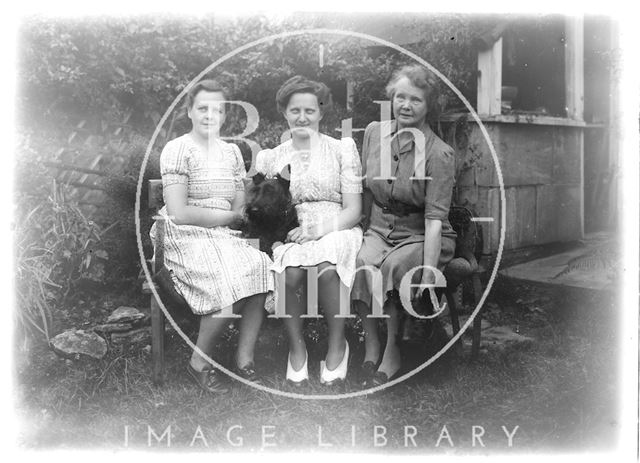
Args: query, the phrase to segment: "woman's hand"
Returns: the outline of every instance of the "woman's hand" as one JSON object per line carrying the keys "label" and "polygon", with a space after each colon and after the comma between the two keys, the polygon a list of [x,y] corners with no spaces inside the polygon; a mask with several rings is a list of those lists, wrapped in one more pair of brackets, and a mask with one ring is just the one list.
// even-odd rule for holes
{"label": "woman's hand", "polygon": [[420,287],[416,286],[412,288],[412,299],[417,299],[421,297],[425,293],[429,294],[429,287],[433,287],[436,281],[434,273],[430,270],[426,268],[423,268],[422,275],[420,283]]}
{"label": "woman's hand", "polygon": [[239,212],[235,212],[231,211],[232,216],[230,220],[230,223],[228,224],[229,228],[236,230],[240,230],[243,227],[244,223],[244,215]]}
{"label": "woman's hand", "polygon": [[[421,285],[428,285],[432,287],[440,280],[436,276],[438,262],[441,250],[441,237],[442,221],[433,219],[425,219],[425,228],[423,266],[429,268],[423,268],[421,280]],[[423,291],[430,291],[427,289],[415,288],[417,292],[414,297],[419,297]]]}
{"label": "woman's hand", "polygon": [[293,242],[298,244],[302,244],[309,241],[314,241],[319,239],[323,236],[318,226],[314,226],[312,227],[297,227],[288,232],[287,237],[287,242]]}
{"label": "woman's hand", "polygon": [[242,204],[237,204],[235,210],[221,210],[188,205],[187,198],[187,186],[183,184],[173,184],[164,188],[164,194],[167,213],[174,224],[179,225],[189,225],[210,228],[224,226],[234,229],[240,228],[243,223],[244,217]]}

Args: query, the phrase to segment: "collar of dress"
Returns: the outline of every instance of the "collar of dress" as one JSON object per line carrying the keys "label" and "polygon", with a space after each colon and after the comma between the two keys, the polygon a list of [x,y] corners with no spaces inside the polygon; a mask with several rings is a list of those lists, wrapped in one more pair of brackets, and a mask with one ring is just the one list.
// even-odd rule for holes
{"label": "collar of dress", "polygon": [[[397,120],[392,120],[385,123],[383,121],[383,128],[382,126],[383,134],[382,133],[383,138],[387,138],[392,140],[398,134],[398,129]],[[410,139],[404,141],[398,150],[398,154],[403,154],[412,151],[414,146],[414,140]],[[428,124],[424,124],[423,128],[419,131],[423,133],[425,140],[425,146],[428,146],[430,141],[434,134]],[[396,145],[392,144],[392,150],[396,151]],[[387,130],[384,129],[386,124],[387,126]]]}

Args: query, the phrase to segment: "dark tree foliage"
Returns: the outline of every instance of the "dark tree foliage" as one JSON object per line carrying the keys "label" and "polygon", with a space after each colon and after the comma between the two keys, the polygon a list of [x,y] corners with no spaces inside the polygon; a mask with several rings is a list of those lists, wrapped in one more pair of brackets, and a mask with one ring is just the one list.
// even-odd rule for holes
{"label": "dark tree foliage", "polygon": [[[272,34],[344,24],[343,29],[348,29],[348,18],[316,15],[276,20],[261,16],[231,19],[150,17],[61,20],[34,18],[24,22],[21,29],[19,79],[21,83],[21,102],[28,108],[43,110],[45,115],[61,112],[103,118],[120,118],[124,112],[135,111],[130,123],[139,128],[156,123],[185,85],[215,61],[244,45]],[[412,60],[390,48],[381,53],[379,44],[357,38],[332,34],[304,34],[272,40],[242,51],[213,70],[210,74],[228,84],[234,98],[250,102],[259,109],[261,117],[271,121],[279,119],[274,103],[275,92],[284,79],[298,73],[332,83],[353,80],[355,84],[355,118],[364,118],[378,113],[373,100],[384,98],[384,86],[393,68]],[[472,99],[475,85],[475,51],[471,45],[474,31],[482,26],[461,15],[403,19],[405,29],[412,31],[413,42],[404,47],[428,61]],[[461,107],[461,103],[445,92],[440,107]],[[323,67],[319,65],[319,45],[324,46]]]}
{"label": "dark tree foliage", "polygon": [[[217,60],[247,44],[273,34],[316,28],[351,30],[355,24],[352,16],[303,14],[277,18],[260,15],[234,18],[154,16],[150,17],[59,19],[32,17],[24,21],[20,29],[18,115],[19,142],[16,171],[18,215],[23,218],[52,195],[52,179],[60,173],[45,166],[52,161],[75,163],[100,155],[101,162],[94,168],[108,170],[100,185],[107,194],[105,202],[88,216],[77,215],[76,222],[100,238],[100,247],[108,257],[104,278],[134,276],[138,270],[133,208],[140,167],[149,142],[162,117],[186,85]],[[374,100],[386,100],[384,88],[394,68],[412,61],[401,53],[364,39],[336,34],[301,34],[265,41],[230,57],[205,76],[219,79],[229,88],[232,99],[248,102],[257,108],[260,118],[259,126],[247,137],[265,148],[277,145],[286,126],[275,105],[275,93],[284,80],[298,73],[328,83],[334,94],[334,110],[323,118],[323,131],[338,137],[341,120],[352,117],[354,129],[380,118],[380,107]],[[482,23],[463,16],[401,17],[390,19],[413,39],[405,47],[430,62],[474,103],[476,55],[471,39]],[[160,150],[166,141],[189,130],[183,98],[166,118],[153,148],[144,178],[159,178],[158,161]],[[246,114],[235,105],[229,111],[223,133],[228,136],[239,135],[246,128]],[[442,84],[436,105],[439,111],[463,107],[459,99]],[[151,214],[146,210],[143,197],[142,237],[146,244]],[[249,170],[252,154],[247,144],[237,140]],[[346,106],[346,82],[353,82],[353,103],[349,111]],[[64,279],[58,278],[53,284],[64,286]],[[58,203],[72,200],[59,195]],[[353,137],[361,143],[361,131]],[[65,292],[70,288],[50,287]],[[96,225],[106,233],[95,232]]]}

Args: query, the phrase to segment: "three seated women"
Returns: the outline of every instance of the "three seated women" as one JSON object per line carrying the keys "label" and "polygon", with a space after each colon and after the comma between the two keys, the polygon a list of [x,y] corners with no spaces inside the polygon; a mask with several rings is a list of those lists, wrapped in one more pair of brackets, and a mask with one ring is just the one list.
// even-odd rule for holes
{"label": "three seated women", "polygon": [[[361,159],[352,138],[335,139],[320,132],[320,122],[333,104],[328,86],[297,75],[286,81],[276,94],[276,106],[289,126],[288,141],[257,154],[254,169],[268,176],[290,171],[290,190],[300,225],[289,232],[285,243],[274,249],[273,260],[244,241],[237,230],[243,216],[245,168],[237,146],[220,141],[219,130],[225,118],[225,91],[214,81],[202,81],[192,88],[187,103],[192,132],[169,142],[160,156],[168,225],[165,242],[166,267],[170,270],[176,289],[184,296],[194,313],[201,316],[197,344],[187,369],[199,386],[213,393],[223,390],[217,370],[201,355],[213,356],[215,344],[228,321],[215,315],[241,313],[240,336],[234,370],[248,380],[256,380],[253,352],[269,295],[268,310],[274,310],[271,295],[275,289],[284,301],[284,322],[289,343],[286,376],[289,383],[297,386],[308,380],[308,355],[303,332],[303,314],[307,313],[307,271],[316,279],[318,300],[328,327],[328,350],[320,366],[320,383],[332,385],[345,379],[351,350],[345,338],[345,314],[341,312],[341,294],[351,294],[353,305],[362,318],[365,335],[364,387],[386,383],[400,370],[401,360],[396,338],[400,305],[398,295],[401,278],[414,268],[413,283],[431,284],[433,272],[422,272],[422,266],[442,269],[453,256],[455,235],[447,219],[454,180],[454,151],[434,134],[426,123],[433,86],[427,71],[419,66],[405,66],[394,73],[387,87],[395,120],[370,123],[365,132]],[[387,317],[387,342],[382,355],[376,318],[367,317],[374,302],[381,304]],[[382,276],[381,293],[369,271],[359,271],[364,267],[378,269]],[[375,294],[382,294],[384,300],[374,301]]]}

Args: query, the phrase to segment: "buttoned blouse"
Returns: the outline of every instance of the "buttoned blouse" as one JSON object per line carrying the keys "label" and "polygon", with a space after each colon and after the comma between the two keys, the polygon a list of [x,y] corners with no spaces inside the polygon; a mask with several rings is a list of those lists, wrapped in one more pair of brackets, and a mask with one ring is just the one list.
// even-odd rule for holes
{"label": "buttoned blouse", "polygon": [[[364,136],[362,155],[362,165],[365,178],[364,185],[372,194],[376,202],[393,210],[394,202],[425,211],[410,213],[404,216],[398,216],[374,203],[371,208],[369,220],[369,227],[391,241],[413,240],[418,241],[424,239],[424,219],[433,219],[442,221],[442,236],[455,239],[456,235],[449,222],[448,217],[455,177],[455,158],[453,149],[433,133],[431,129],[427,126],[417,134],[400,143],[397,134],[397,122],[393,121],[373,122],[367,126]],[[416,167],[416,137],[424,140],[424,159],[418,158],[418,163]],[[383,171],[385,157],[389,168]]]}

